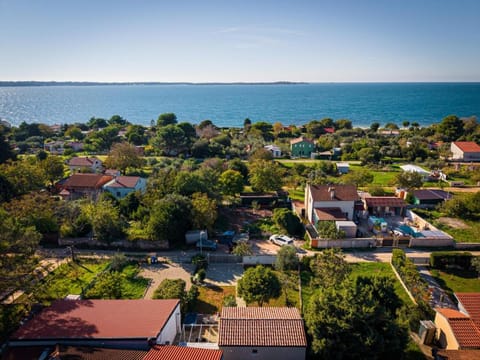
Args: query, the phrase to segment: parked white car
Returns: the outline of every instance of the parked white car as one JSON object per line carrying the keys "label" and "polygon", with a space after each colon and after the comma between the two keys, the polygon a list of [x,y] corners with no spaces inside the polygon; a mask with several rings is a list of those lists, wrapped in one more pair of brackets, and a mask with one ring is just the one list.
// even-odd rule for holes
{"label": "parked white car", "polygon": [[294,240],[291,238],[285,235],[273,234],[275,235],[270,236],[269,240],[273,243],[277,245],[282,246],[288,245],[293,246],[294,244]]}

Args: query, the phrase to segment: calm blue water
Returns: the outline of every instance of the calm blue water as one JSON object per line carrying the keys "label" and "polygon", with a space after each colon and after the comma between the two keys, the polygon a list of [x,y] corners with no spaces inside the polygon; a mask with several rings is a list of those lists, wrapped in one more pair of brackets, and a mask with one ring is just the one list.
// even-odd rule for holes
{"label": "calm blue water", "polygon": [[368,126],[375,121],[382,123],[394,122],[400,125],[403,120],[428,125],[438,121],[450,114],[461,116],[480,115],[480,83],[364,83],[358,84],[253,85],[192,85],[86,86],[30,87],[0,87],[0,118],[5,119],[16,125],[23,121],[29,122],[58,123],[87,122],[91,116],[108,118],[112,115],[119,114],[133,123],[147,125],[161,113],[174,112],[180,121],[196,123],[209,118],[218,126],[242,126],[244,118],[248,117],[253,121],[281,122],[285,124],[301,124],[311,120],[329,117],[334,119],[345,118],[352,120],[354,126]]}

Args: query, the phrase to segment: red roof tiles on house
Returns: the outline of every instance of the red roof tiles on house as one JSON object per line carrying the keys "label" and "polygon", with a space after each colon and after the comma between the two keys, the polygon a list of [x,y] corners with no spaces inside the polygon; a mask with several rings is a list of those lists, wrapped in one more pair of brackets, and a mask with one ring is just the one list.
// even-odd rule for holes
{"label": "red roof tiles on house", "polygon": [[467,142],[469,141],[462,142],[456,141],[458,142],[454,142],[454,143],[461,151],[469,153],[475,153],[480,152],[480,147],[477,143],[473,142]]}
{"label": "red roof tiles on house", "polygon": [[294,139],[290,140],[290,143],[291,145],[296,144],[302,142],[307,142],[312,144],[315,143],[311,140],[303,137],[301,137]]}
{"label": "red roof tiles on house", "polygon": [[306,347],[306,339],[303,321],[297,308],[249,307],[224,307],[221,314],[219,332],[219,346],[250,346],[283,347]]}
{"label": "red roof tiles on house", "polygon": [[455,293],[455,295],[463,307],[468,313],[469,315],[479,328],[480,330],[480,293],[476,292],[477,293]]}
{"label": "red roof tiles on house", "polygon": [[151,349],[144,358],[143,360],[221,360],[224,353],[220,350],[205,349],[188,347],[172,346],[166,345],[168,346],[156,346]]}
{"label": "red roof tiles on house", "polygon": [[435,310],[446,318],[458,343],[460,348],[467,349],[480,349],[480,331],[473,321],[470,317],[456,310],[444,308],[436,308]]}
{"label": "red roof tiles on house", "polygon": [[480,350],[439,350],[437,354],[443,358],[441,359],[448,360],[476,360],[480,359]]}
{"label": "red roof tiles on house", "polygon": [[94,339],[111,338],[148,338],[157,336],[172,314],[180,300],[173,299],[171,300],[57,300],[49,307],[44,309],[14,333],[12,338],[20,340],[35,339],[81,339],[90,338]]}
{"label": "red roof tiles on house", "polygon": [[63,360],[61,359],[70,360],[143,360],[147,353],[147,351],[141,350],[113,349],[105,348],[74,346],[59,346],[52,354],[56,359]]}
{"label": "red roof tiles on house", "polygon": [[91,157],[73,157],[68,161],[68,165],[71,166],[90,167],[96,162],[94,161],[100,161],[100,160],[94,157],[90,158]]}
{"label": "red roof tiles on house", "polygon": [[80,188],[84,188],[99,189],[105,184],[114,178],[111,176],[99,174],[74,174],[68,178],[65,182],[62,187],[65,189]]}
{"label": "red roof tiles on house", "polygon": [[117,176],[112,182],[108,184],[109,187],[118,188],[134,188],[140,179],[140,177],[136,176]]}
{"label": "red roof tiles on house", "polygon": [[313,201],[351,201],[358,200],[359,196],[355,185],[340,185],[309,185],[311,193],[312,193]]}

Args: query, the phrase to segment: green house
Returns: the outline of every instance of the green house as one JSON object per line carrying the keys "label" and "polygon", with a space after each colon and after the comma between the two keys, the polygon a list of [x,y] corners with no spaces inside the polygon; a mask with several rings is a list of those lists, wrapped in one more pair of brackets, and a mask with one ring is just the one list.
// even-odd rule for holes
{"label": "green house", "polygon": [[300,137],[290,141],[291,149],[291,156],[294,157],[311,157],[312,151],[313,153],[315,149],[315,145],[313,141],[305,138],[304,137]]}

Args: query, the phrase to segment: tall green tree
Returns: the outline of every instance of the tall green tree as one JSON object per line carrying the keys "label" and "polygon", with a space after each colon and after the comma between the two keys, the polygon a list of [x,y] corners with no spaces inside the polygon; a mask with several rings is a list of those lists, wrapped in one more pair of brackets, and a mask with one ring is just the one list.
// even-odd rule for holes
{"label": "tall green tree", "polygon": [[217,202],[213,199],[209,198],[207,194],[197,192],[192,194],[191,205],[192,203],[192,223],[194,228],[201,229],[207,229],[212,232],[214,225],[217,218]]}
{"label": "tall green tree", "polygon": [[144,165],[144,160],[142,156],[140,156],[135,146],[127,142],[123,142],[121,143],[117,143],[112,146],[107,158],[105,161],[105,165],[107,168],[116,169],[125,174],[126,168],[140,168]]}
{"label": "tall green tree", "polygon": [[464,125],[461,119],[454,115],[449,115],[443,119],[437,127],[437,133],[442,136],[445,140],[450,141],[454,141],[461,137],[464,133]]}
{"label": "tall green tree", "polygon": [[380,279],[360,277],[356,279],[343,282],[339,287],[327,287],[317,291],[311,298],[304,315],[308,331],[312,337],[312,351],[315,358],[328,359],[401,359],[408,341],[407,330],[396,321],[395,311],[400,307],[400,302],[389,279]]}
{"label": "tall green tree", "polygon": [[64,174],[64,163],[60,157],[50,155],[46,159],[41,161],[40,165],[44,172],[46,178],[50,183],[53,186],[55,182],[63,178]]}
{"label": "tall green tree", "polygon": [[279,279],[271,269],[260,265],[259,265],[254,268],[247,269],[242,277],[238,282],[238,294],[249,304],[255,302],[261,307],[266,302],[270,299],[280,297],[281,285]]}
{"label": "tall green tree", "polygon": [[121,239],[124,237],[125,233],[126,224],[124,220],[121,216],[118,208],[113,205],[109,200],[100,200],[95,203],[88,203],[82,207],[82,211],[89,220],[93,230],[93,232],[99,241],[108,242]]}
{"label": "tall green tree", "polygon": [[283,184],[283,171],[277,163],[273,161],[257,160],[250,164],[249,169],[249,179],[252,186],[253,190],[263,192],[280,190]]}
{"label": "tall green tree", "polygon": [[177,124],[177,118],[175,114],[173,113],[162,113],[164,114],[160,114],[157,120],[157,126],[160,127],[166,126],[169,125],[173,125]]}
{"label": "tall green tree", "polygon": [[291,210],[284,208],[275,208],[273,214],[272,218],[276,225],[285,231],[290,235],[294,236],[296,235],[300,236],[303,235],[304,228],[299,218]]}
{"label": "tall green tree", "polygon": [[224,195],[234,196],[242,192],[244,187],[244,181],[243,177],[241,173],[235,170],[225,170],[220,176],[219,183],[220,181],[221,190]]}
{"label": "tall green tree", "polygon": [[299,263],[299,259],[297,255],[297,249],[293,246],[283,246],[277,253],[275,264],[275,269],[280,271],[293,270],[297,270]]}
{"label": "tall green tree", "polygon": [[403,171],[396,176],[395,181],[396,185],[401,188],[403,188],[409,190],[417,189],[421,187],[423,183],[423,177],[420,173],[411,171]]}
{"label": "tall green tree", "polygon": [[335,287],[342,283],[349,275],[351,271],[349,264],[345,261],[345,257],[341,251],[341,250],[331,248],[322,251],[316,254],[310,265],[312,271],[314,275],[315,283],[322,288],[330,288]]}
{"label": "tall green tree", "polygon": [[183,152],[187,149],[188,141],[183,130],[179,127],[175,125],[165,125],[160,128],[157,132],[156,136],[152,141],[153,145],[157,147],[159,151],[166,155],[175,155],[179,154]]}

